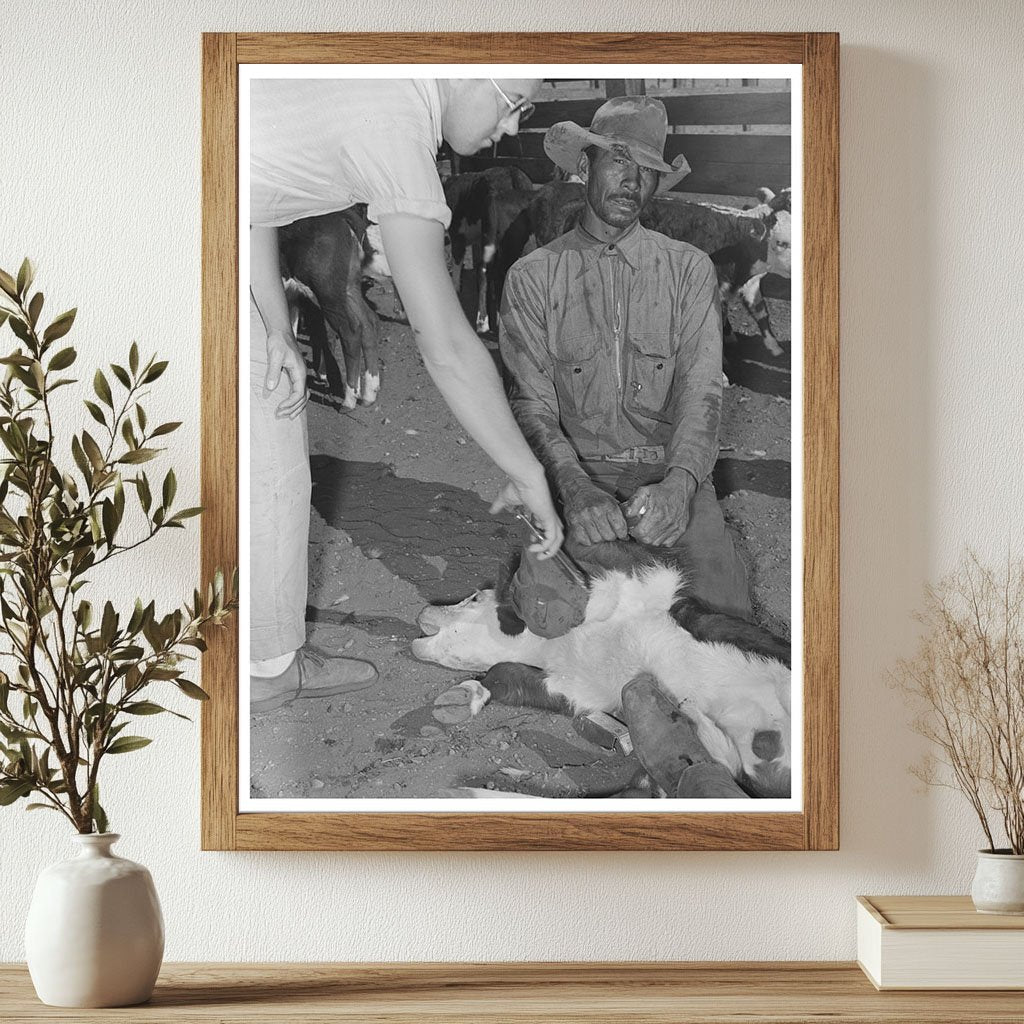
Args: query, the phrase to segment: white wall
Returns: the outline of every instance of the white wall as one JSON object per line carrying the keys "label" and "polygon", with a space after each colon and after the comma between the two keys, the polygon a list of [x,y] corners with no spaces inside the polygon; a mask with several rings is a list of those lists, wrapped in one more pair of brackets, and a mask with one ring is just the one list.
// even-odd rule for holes
{"label": "white wall", "polygon": [[[28,0],[6,0],[0,49],[0,267],[32,254],[53,305],[82,307],[74,337],[86,366],[122,354],[132,338],[174,360],[150,412],[187,421],[172,448],[184,496],[198,493],[200,227],[199,36],[202,30],[839,30],[842,35],[842,850],[815,854],[256,854],[199,852],[197,729],[158,719],[158,743],[112,765],[106,800],[123,839],[120,852],[149,865],[157,882],[167,919],[168,959],[849,959],[854,953],[854,894],[873,892],[966,892],[979,835],[963,806],[940,790],[921,794],[904,769],[918,747],[885,674],[913,638],[909,614],[924,582],[950,566],[967,542],[994,559],[1020,543],[1022,406],[1020,255],[1024,234],[1019,56],[1024,37],[1016,1],[843,0],[672,2],[446,2],[429,18],[422,3],[381,0],[375,4]],[[67,830],[55,816],[0,809],[0,961],[23,957],[20,934],[36,870],[71,851]],[[197,571],[197,529],[153,548],[134,576],[167,604],[189,592]],[[117,595],[134,598],[134,586],[118,580]]]}

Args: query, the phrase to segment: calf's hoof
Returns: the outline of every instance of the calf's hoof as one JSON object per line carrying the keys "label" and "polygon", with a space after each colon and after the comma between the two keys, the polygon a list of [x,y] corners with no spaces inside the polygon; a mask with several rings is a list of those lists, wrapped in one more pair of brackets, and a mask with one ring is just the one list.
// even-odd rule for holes
{"label": "calf's hoof", "polygon": [[432,714],[435,719],[445,725],[463,724],[477,715],[488,701],[490,695],[486,688],[477,680],[471,679],[455,685],[442,693],[435,699]]}

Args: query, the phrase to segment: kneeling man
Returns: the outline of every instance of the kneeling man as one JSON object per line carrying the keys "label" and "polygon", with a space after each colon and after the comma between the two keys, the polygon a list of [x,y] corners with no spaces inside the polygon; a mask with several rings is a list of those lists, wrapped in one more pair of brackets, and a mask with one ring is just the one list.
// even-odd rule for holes
{"label": "kneeling man", "polygon": [[573,551],[585,560],[585,545],[632,536],[657,555],[679,558],[690,570],[691,592],[716,609],[749,619],[750,603],[746,572],[725,525],[710,478],[717,458],[722,395],[722,332],[716,275],[711,259],[699,249],[644,228],[638,221],[645,205],[659,189],[671,188],[689,170],[681,156],[670,166],[663,158],[668,119],[662,102],[644,97],[619,97],[599,108],[589,131],[569,121],[554,125],[545,136],[545,150],[561,169],[578,174],[586,184],[587,203],[579,226],[516,262],[507,277],[499,322],[499,339],[514,415],[549,475],[560,500]]}

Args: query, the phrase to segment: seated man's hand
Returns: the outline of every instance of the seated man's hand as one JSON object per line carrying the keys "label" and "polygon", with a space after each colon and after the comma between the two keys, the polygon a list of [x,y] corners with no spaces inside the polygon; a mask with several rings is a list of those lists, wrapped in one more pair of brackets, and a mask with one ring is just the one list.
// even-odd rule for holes
{"label": "seated man's hand", "polygon": [[616,499],[590,482],[579,482],[563,494],[563,510],[569,533],[576,542],[587,544],[594,544],[604,541],[625,540],[628,535],[628,526]]}
{"label": "seated man's hand", "polygon": [[663,481],[638,488],[626,506],[625,513],[631,519],[635,518],[638,522],[631,530],[632,536],[639,541],[654,546],[671,546],[681,538],[688,524],[691,502],[698,485],[694,477],[683,469],[672,468]]}

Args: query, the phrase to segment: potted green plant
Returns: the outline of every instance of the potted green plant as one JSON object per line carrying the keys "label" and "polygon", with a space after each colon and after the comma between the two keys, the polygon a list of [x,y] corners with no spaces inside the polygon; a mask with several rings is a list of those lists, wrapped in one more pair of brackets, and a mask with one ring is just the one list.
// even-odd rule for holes
{"label": "potted green plant", "polygon": [[988,846],[980,851],[971,897],[980,912],[1024,914],[1024,560],[1008,558],[1005,572],[996,572],[969,553],[960,567],[926,590],[924,610],[916,616],[923,628],[915,657],[899,662],[895,680],[919,711],[912,726],[939,749],[911,770],[925,783],[956,788],[968,799],[978,818]]}
{"label": "potted green plant", "polygon": [[172,689],[200,701],[208,695],[185,675],[204,646],[203,631],[226,621],[236,605],[237,576],[227,586],[222,572],[182,606],[159,614],[153,602],[138,598],[127,611],[93,594],[92,575],[115,560],[127,569],[133,553],[165,530],[180,529],[202,509],[175,507],[176,475],[169,468],[157,487],[144,467],[160,457],[160,440],[181,426],[178,422],[150,423],[141,402],[168,365],[154,357],[144,360],[133,342],[124,363],[95,370],[85,405],[93,426],[68,432],[66,414],[55,418],[53,395],[75,383],[76,350],[64,341],[76,320],[73,308],[42,326],[43,293],[33,290],[33,267],[27,259],[15,276],[0,270],[0,325],[12,329],[16,347],[1,358],[0,407],[0,663],[13,671],[0,673],[0,806],[24,802],[29,810],[48,809],[67,818],[82,845],[79,856],[41,872],[25,930],[29,968],[41,1000],[60,1006],[124,1006],[149,998],[162,960],[164,926],[149,871],[111,853],[114,836],[101,800],[101,768],[108,758],[140,750],[153,741],[131,727],[159,714],[185,716],[165,706],[158,691]]}

